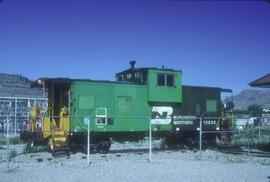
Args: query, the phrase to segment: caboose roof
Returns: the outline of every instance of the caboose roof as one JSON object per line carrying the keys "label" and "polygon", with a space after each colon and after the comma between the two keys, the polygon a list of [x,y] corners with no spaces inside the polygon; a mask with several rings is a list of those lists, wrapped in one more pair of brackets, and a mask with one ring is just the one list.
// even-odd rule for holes
{"label": "caboose roof", "polygon": [[35,81],[31,84],[31,87],[39,87],[41,86],[40,81],[45,82],[45,87],[46,87],[52,83],[61,84],[61,83],[66,84],[70,84],[74,82],[87,82],[104,83],[109,83],[126,84],[141,85],[143,85],[138,83],[124,82],[115,81],[105,80],[100,80],[84,79],[80,79],[64,77],[51,78],[47,77],[42,77]]}
{"label": "caboose roof", "polygon": [[183,85],[183,87],[191,87],[205,89],[210,89],[217,90],[221,92],[234,92],[230,89],[217,87],[206,86],[202,86],[188,85]]}
{"label": "caboose roof", "polygon": [[144,67],[140,68],[130,68],[120,72],[116,73],[116,75],[122,74],[129,73],[133,71],[137,72],[138,71],[147,72],[145,71],[152,70],[158,70],[163,71],[178,72],[183,72],[180,70],[172,69],[168,68],[164,68],[148,67]]}

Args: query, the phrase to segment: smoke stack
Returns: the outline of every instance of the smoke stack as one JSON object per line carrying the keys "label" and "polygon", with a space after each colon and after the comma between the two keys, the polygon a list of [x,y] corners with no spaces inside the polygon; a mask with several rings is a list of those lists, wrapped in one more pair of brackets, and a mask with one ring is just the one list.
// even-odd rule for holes
{"label": "smoke stack", "polygon": [[136,61],[135,60],[131,60],[133,61],[130,61],[131,69],[134,70],[135,68]]}

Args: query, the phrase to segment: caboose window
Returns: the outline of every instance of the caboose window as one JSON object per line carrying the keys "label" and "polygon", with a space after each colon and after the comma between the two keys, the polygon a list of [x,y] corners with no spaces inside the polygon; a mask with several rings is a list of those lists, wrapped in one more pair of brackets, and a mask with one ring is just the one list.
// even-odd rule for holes
{"label": "caboose window", "polygon": [[167,77],[166,82],[168,87],[173,87],[174,85],[174,76],[172,75],[167,75],[166,79]]}
{"label": "caboose window", "polygon": [[96,111],[96,125],[106,125],[107,123],[107,108],[97,108]]}
{"label": "caboose window", "polygon": [[142,82],[145,83],[147,82],[147,73],[146,72],[142,72]]}
{"label": "caboose window", "polygon": [[165,74],[158,74],[158,86],[165,86]]}
{"label": "caboose window", "polygon": [[135,78],[139,80],[141,79],[141,73],[140,72],[136,72],[135,74]]}
{"label": "caboose window", "polygon": [[106,125],[106,119],[108,118],[100,117],[98,118],[96,118],[96,124],[99,125]]}
{"label": "caboose window", "polygon": [[215,100],[207,100],[206,105],[206,109],[208,113],[213,113],[217,112],[217,101]]}
{"label": "caboose window", "polygon": [[158,86],[162,86],[173,87],[174,85],[174,75],[172,74],[158,74],[157,77],[157,84]]}
{"label": "caboose window", "polygon": [[132,78],[132,74],[127,74],[126,77],[127,79],[131,79]]}
{"label": "caboose window", "polygon": [[117,80],[121,82],[122,80],[123,82],[123,75],[119,75],[117,78]]}

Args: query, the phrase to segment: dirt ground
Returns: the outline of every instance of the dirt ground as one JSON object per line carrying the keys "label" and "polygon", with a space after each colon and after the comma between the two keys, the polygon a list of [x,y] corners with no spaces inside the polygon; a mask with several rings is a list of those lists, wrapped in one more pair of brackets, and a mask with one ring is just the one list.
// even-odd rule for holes
{"label": "dirt ground", "polygon": [[[214,182],[230,181],[235,182],[266,182],[270,181],[270,158],[260,158],[236,155],[224,154],[208,150],[202,152],[202,158],[200,161],[198,158],[199,153],[191,151],[153,151],[151,164],[149,161],[149,154],[147,150],[119,151],[119,146],[112,146],[112,151],[107,154],[90,154],[91,165],[87,167],[87,156],[82,153],[71,154],[70,157],[65,156],[53,158],[50,153],[43,152],[32,154],[21,154],[11,160],[10,167],[11,171],[7,172],[7,162],[0,162],[0,182],[25,182],[29,181],[42,182],[66,181],[64,182],[103,181],[117,182],[122,181],[136,181],[140,182],[157,181],[170,181],[193,182],[201,181]],[[127,146],[120,146],[127,149]]]}

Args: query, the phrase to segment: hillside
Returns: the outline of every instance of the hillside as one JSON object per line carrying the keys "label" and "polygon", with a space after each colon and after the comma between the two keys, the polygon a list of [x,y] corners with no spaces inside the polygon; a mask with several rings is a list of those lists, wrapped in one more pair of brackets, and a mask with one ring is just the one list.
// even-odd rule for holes
{"label": "hillside", "polygon": [[[233,99],[235,105],[235,109],[238,110],[245,110],[247,109],[249,105],[256,104],[257,104],[263,107],[270,107],[270,89],[268,90],[252,90],[246,89],[242,91],[239,94],[234,96]],[[226,101],[230,101],[231,99],[231,97],[229,97],[224,100]]]}
{"label": "hillside", "polygon": [[31,88],[31,86],[30,86],[32,82],[27,78],[21,75],[13,74],[5,74],[1,73],[0,76],[0,97],[8,97],[12,96],[23,97],[38,97],[42,96],[42,90],[37,88]]}

